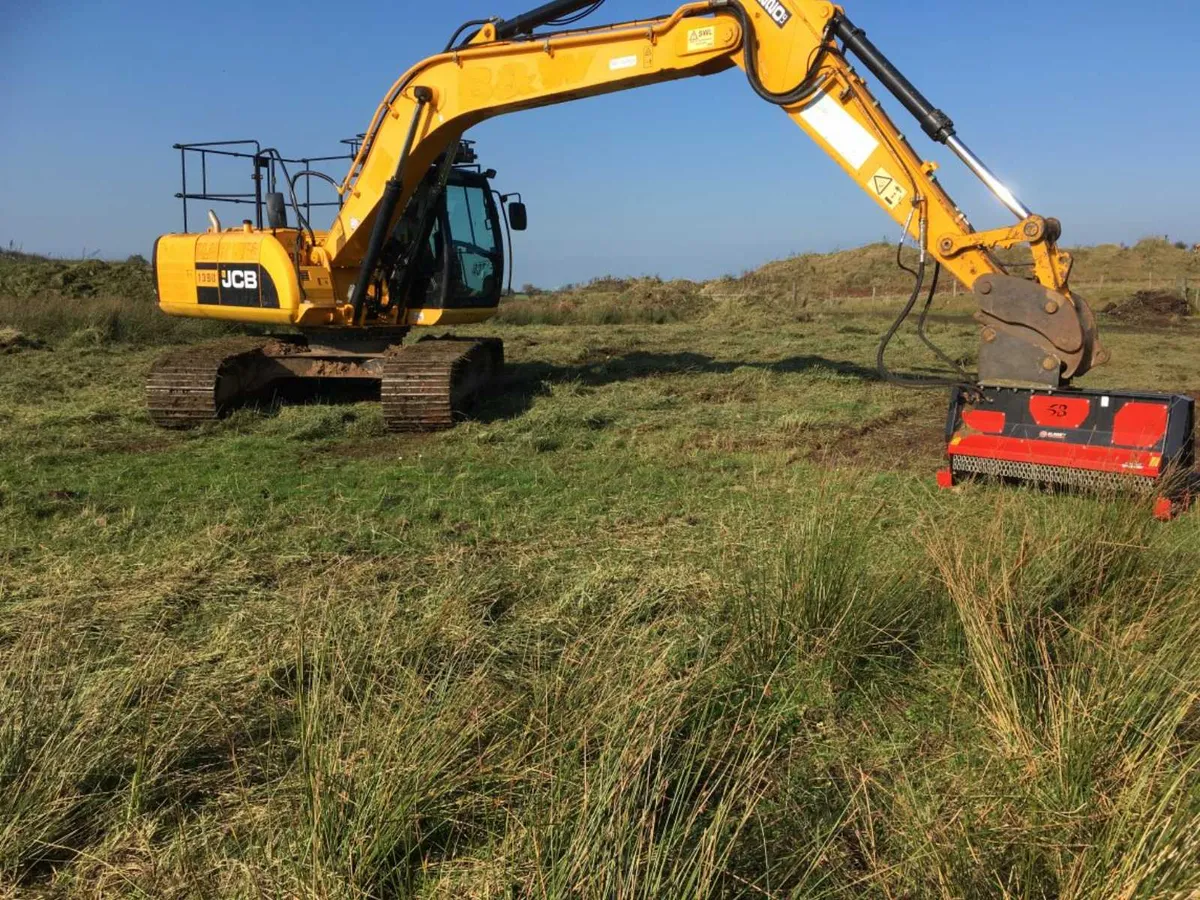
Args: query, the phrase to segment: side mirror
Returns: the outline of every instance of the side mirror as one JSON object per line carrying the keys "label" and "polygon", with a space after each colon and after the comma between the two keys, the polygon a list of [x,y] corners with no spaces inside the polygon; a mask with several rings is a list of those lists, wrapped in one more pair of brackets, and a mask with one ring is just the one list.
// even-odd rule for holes
{"label": "side mirror", "polygon": [[288,228],[286,201],[282,193],[278,192],[266,193],[265,197],[268,225],[271,229]]}
{"label": "side mirror", "polygon": [[508,209],[510,226],[513,231],[526,231],[528,227],[527,209],[524,203],[520,202],[514,202],[510,204]]}

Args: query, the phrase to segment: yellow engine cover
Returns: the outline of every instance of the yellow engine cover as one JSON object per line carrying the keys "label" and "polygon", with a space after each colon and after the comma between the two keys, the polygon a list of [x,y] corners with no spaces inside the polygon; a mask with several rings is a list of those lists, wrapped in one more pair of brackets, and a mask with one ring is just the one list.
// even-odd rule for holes
{"label": "yellow engine cover", "polygon": [[[322,265],[301,265],[300,283],[292,254],[298,235],[292,228],[263,231],[244,229],[200,234],[173,234],[161,236],[155,244],[153,259],[159,308],[170,316],[213,319],[252,324],[286,325],[315,328],[352,328],[352,308],[347,302],[357,269],[331,271]],[[484,321],[495,314],[495,308],[474,307],[450,308],[408,308],[403,303],[388,303],[382,314],[360,329],[457,325]]]}
{"label": "yellow engine cover", "polygon": [[263,324],[297,325],[310,316],[313,307],[303,301],[294,263],[287,247],[294,246],[295,231],[278,230],[272,233],[242,230],[217,233],[164,235],[156,242],[153,257],[159,307],[168,315]]}

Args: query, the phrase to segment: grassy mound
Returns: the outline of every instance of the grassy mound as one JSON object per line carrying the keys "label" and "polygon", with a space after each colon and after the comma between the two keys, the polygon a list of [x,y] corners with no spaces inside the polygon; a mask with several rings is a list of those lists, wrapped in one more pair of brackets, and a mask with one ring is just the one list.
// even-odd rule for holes
{"label": "grassy mound", "polygon": [[119,263],[100,260],[65,261],[9,251],[0,251],[0,326],[24,335],[24,344],[11,343],[9,349],[50,344],[89,346],[185,342],[228,332],[229,328],[218,323],[173,319],[162,314],[156,306],[152,269],[146,260],[135,256]]}
{"label": "grassy mound", "polygon": [[598,325],[623,323],[642,324],[656,324],[692,320],[698,317],[706,305],[700,284],[685,280],[667,281],[657,278],[620,279],[608,277],[598,279],[583,285],[572,285],[555,292],[520,296],[506,300],[501,307],[498,321],[510,324]]}
{"label": "grassy mound", "polygon": [[[643,278],[627,279],[605,278],[551,292],[528,292],[503,301],[499,321],[515,324],[659,324],[682,321],[778,323],[806,320],[840,308],[854,308],[872,300],[891,307],[911,290],[913,277],[896,266],[896,245],[881,242],[846,251],[804,254],[769,263],[753,271],[704,283]],[[1153,285],[1169,288],[1191,303],[1200,293],[1200,255],[1159,239],[1146,239],[1131,247],[1107,245],[1071,249],[1075,262],[1072,283],[1076,291],[1099,305],[1126,300]],[[940,304],[953,293],[962,296],[960,312],[970,311],[966,291],[944,274],[939,287]],[[1019,250],[998,254],[1018,274],[1028,259],[1028,252]],[[1163,323],[1151,318],[1136,323],[1151,326]]]}
{"label": "grassy mound", "polygon": [[0,296],[21,300],[48,295],[67,298],[117,297],[140,302],[154,302],[154,288],[151,267],[144,258],[136,255],[121,263],[94,259],[73,261],[52,259],[34,255],[0,250]]}
{"label": "grassy mound", "polygon": [[[876,243],[852,250],[823,254],[805,254],[770,263],[750,272],[703,283],[652,277],[624,278],[607,277],[549,292],[530,290],[502,301],[498,322],[516,325],[659,325],[679,322],[766,325],[802,321],[864,306],[874,298],[879,309],[891,307],[912,288],[911,276],[897,267],[895,245]],[[229,330],[219,324],[166,319],[154,308],[154,288],[150,266],[138,256],[122,262],[57,260],[0,250],[0,327],[16,328],[35,341],[54,342],[70,339],[87,343],[144,343],[159,340],[187,340]],[[1153,285],[1180,293],[1186,307],[1200,292],[1200,255],[1158,239],[1147,239],[1130,248],[1108,245],[1072,250],[1076,262],[1072,284],[1077,291],[1099,305],[1121,303]],[[1128,310],[1110,305],[1117,320],[1153,328],[1179,313],[1135,314],[1145,304],[1143,298]],[[966,294],[945,276],[939,291],[943,310],[949,294]],[[964,295],[955,310],[968,313],[970,302]],[[1002,254],[1003,258],[1018,261],[1020,253]]]}

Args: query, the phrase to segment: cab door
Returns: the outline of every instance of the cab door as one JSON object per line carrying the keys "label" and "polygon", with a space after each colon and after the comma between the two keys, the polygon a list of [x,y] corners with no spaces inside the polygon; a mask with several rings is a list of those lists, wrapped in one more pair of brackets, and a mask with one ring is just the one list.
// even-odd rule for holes
{"label": "cab door", "polygon": [[462,177],[452,178],[445,191],[445,216],[443,221],[449,237],[445,247],[447,270],[444,304],[446,308],[494,308],[498,306],[504,281],[504,254],[500,219],[489,184],[485,177],[464,173]]}

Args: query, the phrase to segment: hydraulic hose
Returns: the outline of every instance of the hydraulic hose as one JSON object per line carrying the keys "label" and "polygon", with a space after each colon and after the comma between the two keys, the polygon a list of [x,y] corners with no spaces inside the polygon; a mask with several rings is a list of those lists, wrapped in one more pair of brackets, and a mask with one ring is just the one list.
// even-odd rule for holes
{"label": "hydraulic hose", "polygon": [[738,0],[714,0],[712,7],[718,10],[728,10],[738,19],[744,36],[744,49],[745,71],[751,87],[759,97],[773,104],[784,107],[796,105],[810,98],[821,85],[820,71],[822,63],[830,48],[826,42],[822,42],[808,68],[806,75],[798,85],[789,91],[773,92],[765,87],[758,71],[758,47],[756,34],[746,10]]}
{"label": "hydraulic hose", "polygon": [[[488,24],[492,20],[484,19],[477,19],[466,22],[457,29],[448,42],[443,52],[448,53],[455,49],[460,37],[468,30],[472,28],[480,28]],[[469,41],[470,37],[465,40]],[[471,37],[475,37],[473,33]]]}
{"label": "hydraulic hose", "polygon": [[425,107],[433,100],[433,91],[427,87],[419,86],[414,89],[414,96],[417,102],[405,144],[392,178],[387,182],[379,204],[365,255],[361,263],[357,280],[351,298],[354,325],[360,324],[368,288],[375,274],[383,247],[386,242],[394,213],[402,192],[402,179]]}
{"label": "hydraulic hose", "polygon": [[[897,375],[889,370],[886,363],[887,351],[898,332],[911,315],[922,293],[927,269],[927,257],[923,248],[917,269],[912,269],[905,265],[902,256],[904,245],[903,238],[897,248],[897,266],[913,276],[914,282],[908,301],[881,340],[877,350],[876,363],[880,378],[886,382],[910,389],[943,389],[947,387],[963,387],[970,390],[969,377],[964,377],[964,382],[952,379]],[[961,367],[949,360],[928,338],[924,331],[927,315],[936,293],[941,269],[940,264],[936,264],[932,281],[920,322],[918,331],[923,342],[944,362],[961,373]],[[924,248],[927,233],[927,225],[923,216],[920,223],[920,239]]]}
{"label": "hydraulic hose", "polygon": [[959,374],[964,379],[970,382],[970,376],[957,361],[953,360],[939,347],[932,341],[927,332],[928,317],[936,294],[942,267],[940,263],[935,265],[932,284],[923,309],[918,321],[917,335],[927,348],[945,365]]}
{"label": "hydraulic hose", "polygon": [[530,34],[537,28],[566,18],[581,11],[597,8],[600,4],[593,0],[552,0],[552,1],[509,20],[497,23],[496,27],[497,39],[503,41],[509,40],[524,34]]}

